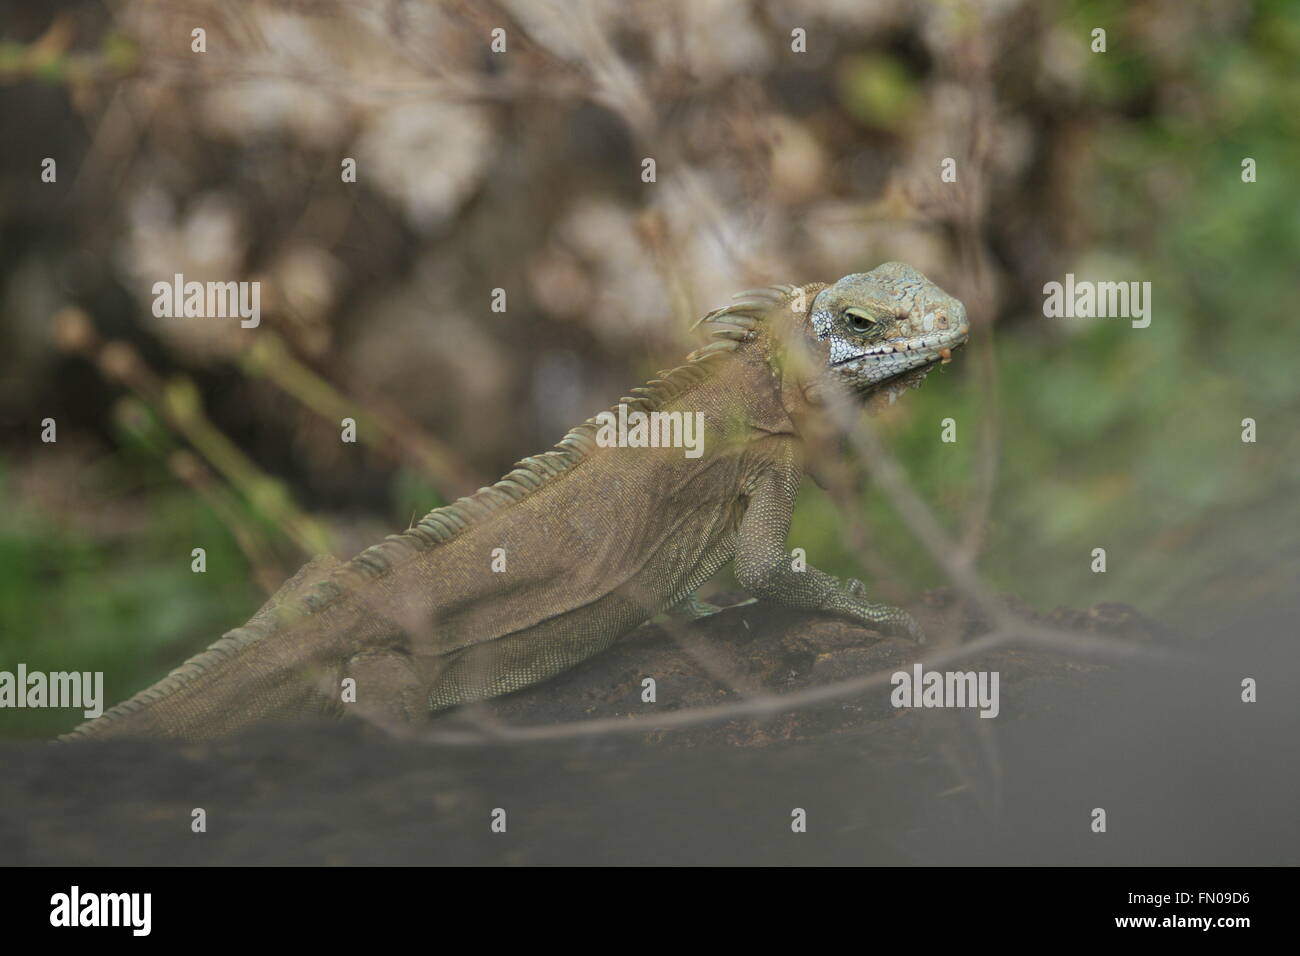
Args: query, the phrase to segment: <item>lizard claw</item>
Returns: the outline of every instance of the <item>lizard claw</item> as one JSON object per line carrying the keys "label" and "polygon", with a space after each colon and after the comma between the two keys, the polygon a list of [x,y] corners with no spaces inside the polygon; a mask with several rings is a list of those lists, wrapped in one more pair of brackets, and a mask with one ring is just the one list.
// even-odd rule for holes
{"label": "lizard claw", "polygon": [[894,633],[907,638],[918,644],[925,644],[925,634],[919,623],[905,610],[885,604],[876,604],[865,601],[866,588],[862,582],[855,578],[848,578],[843,581],[843,592],[860,603],[853,614],[865,623],[877,626],[882,626]]}
{"label": "lizard claw", "polygon": [[927,643],[924,631],[912,615],[900,608],[883,605],[874,605],[872,610],[879,615],[878,622],[897,635],[908,639],[919,645]]}

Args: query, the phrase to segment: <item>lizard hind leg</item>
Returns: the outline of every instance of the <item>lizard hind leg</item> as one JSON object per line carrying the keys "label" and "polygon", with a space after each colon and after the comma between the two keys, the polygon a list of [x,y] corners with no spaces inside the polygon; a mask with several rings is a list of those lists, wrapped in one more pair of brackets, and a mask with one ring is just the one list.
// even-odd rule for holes
{"label": "lizard hind leg", "polygon": [[401,650],[378,648],[363,651],[349,658],[344,669],[344,680],[350,679],[353,683],[342,688],[344,711],[391,732],[397,733],[427,719],[427,711],[424,706],[424,685],[410,656]]}

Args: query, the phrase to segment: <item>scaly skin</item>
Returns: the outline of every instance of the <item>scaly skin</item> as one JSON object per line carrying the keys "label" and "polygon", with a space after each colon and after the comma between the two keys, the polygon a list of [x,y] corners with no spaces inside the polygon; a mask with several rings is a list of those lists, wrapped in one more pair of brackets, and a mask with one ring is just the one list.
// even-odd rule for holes
{"label": "scaly skin", "polygon": [[[429,514],[421,522],[342,565],[318,558],[293,577],[246,626],[231,632],[163,680],[66,736],[74,738],[137,734],[196,739],[229,734],[259,721],[356,710],[380,723],[422,720],[432,711],[521,689],[577,664],[663,610],[705,611],[692,598],[696,589],[733,558],[737,580],[755,597],[789,606],[822,611],[920,636],[907,612],[867,601],[859,581],[842,581],[813,568],[793,571],[785,545],[791,514],[805,468],[806,443],[800,433],[833,388],[868,404],[893,401],[967,340],[964,306],[903,264],[891,263],[827,286],[782,287],[742,294],[737,303],[703,318],[715,341],[690,356],[688,363],[622,400],[632,409],[704,413],[704,454],[690,459],[681,448],[598,447],[594,419],[575,429],[552,451],[524,461],[498,484]],[[342,704],[344,678],[355,680],[356,703]],[[502,554],[506,569],[492,570]]]}

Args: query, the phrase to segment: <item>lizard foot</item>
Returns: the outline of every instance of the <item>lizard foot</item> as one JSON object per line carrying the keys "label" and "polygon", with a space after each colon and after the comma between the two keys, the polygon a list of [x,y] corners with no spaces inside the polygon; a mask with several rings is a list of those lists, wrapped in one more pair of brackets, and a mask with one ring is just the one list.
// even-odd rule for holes
{"label": "lizard foot", "polygon": [[848,597],[847,607],[843,609],[848,615],[866,624],[873,625],[882,625],[888,630],[900,636],[906,637],[918,644],[925,644],[925,633],[913,616],[903,609],[888,605],[873,603],[866,600],[866,588],[859,579],[846,579],[843,593]]}

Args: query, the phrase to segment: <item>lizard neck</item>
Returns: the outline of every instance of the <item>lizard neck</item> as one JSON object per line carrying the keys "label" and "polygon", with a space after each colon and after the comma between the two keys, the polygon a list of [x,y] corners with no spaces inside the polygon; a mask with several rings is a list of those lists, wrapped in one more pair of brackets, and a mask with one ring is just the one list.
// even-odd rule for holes
{"label": "lizard neck", "polygon": [[768,319],[759,341],[768,364],[781,406],[796,432],[803,433],[810,423],[820,417],[818,399],[812,387],[830,361],[828,344],[817,340],[811,333],[809,316],[813,299],[825,287],[825,283],[810,283],[794,289]]}

